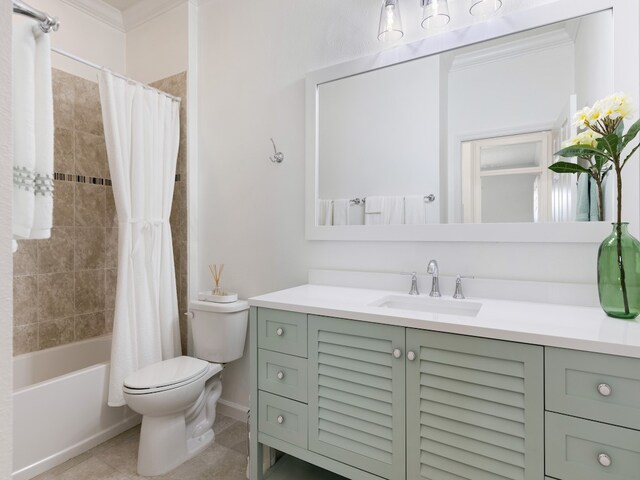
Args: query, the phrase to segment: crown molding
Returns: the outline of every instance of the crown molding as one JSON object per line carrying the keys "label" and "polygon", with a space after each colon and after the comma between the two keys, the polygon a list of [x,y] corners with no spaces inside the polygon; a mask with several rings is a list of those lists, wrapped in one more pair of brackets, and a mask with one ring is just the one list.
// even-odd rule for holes
{"label": "crown molding", "polygon": [[125,25],[123,19],[123,13],[116,8],[100,0],[60,0],[64,3],[100,21],[124,33],[125,31]]}
{"label": "crown molding", "polygon": [[[182,4],[187,3],[188,0],[143,0],[123,11],[124,30],[128,32],[157,17],[165,13]],[[193,0],[189,0],[193,4]]]}
{"label": "crown molding", "polygon": [[101,0],[60,0],[64,3],[124,33],[126,33],[182,4],[189,2],[197,7],[205,1],[203,0],[143,0],[123,11],[121,11]]}
{"label": "crown molding", "polygon": [[573,45],[574,41],[572,33],[563,28],[549,32],[486,48],[457,55],[453,60],[450,71],[459,70],[483,64],[490,63],[546,50],[553,49],[566,45]]}

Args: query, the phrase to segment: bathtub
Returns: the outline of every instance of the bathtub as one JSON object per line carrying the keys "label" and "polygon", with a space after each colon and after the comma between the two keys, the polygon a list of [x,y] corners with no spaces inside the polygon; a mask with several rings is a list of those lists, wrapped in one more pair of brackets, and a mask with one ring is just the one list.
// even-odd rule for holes
{"label": "bathtub", "polygon": [[14,357],[13,430],[13,480],[27,480],[103,442],[140,422],[141,417],[125,407],[112,408],[107,406],[111,336],[104,336],[67,345],[21,355]]}

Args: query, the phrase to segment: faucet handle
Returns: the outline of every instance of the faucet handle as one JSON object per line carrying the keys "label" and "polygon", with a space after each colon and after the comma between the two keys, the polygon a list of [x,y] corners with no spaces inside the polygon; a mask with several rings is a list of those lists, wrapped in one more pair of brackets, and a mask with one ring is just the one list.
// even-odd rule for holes
{"label": "faucet handle", "polygon": [[412,280],[411,286],[410,290],[409,295],[419,295],[419,293],[417,285],[417,272],[413,271],[415,272],[411,272]]}
{"label": "faucet handle", "polygon": [[465,299],[465,297],[462,290],[462,279],[464,278],[468,278],[472,279],[476,277],[472,276],[457,275],[456,278],[455,291],[453,297],[455,299]]}

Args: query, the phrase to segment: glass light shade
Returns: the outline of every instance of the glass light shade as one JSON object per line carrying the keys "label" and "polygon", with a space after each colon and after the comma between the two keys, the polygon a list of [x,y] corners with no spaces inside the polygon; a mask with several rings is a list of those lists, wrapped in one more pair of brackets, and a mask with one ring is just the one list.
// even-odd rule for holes
{"label": "glass light shade", "polygon": [[469,11],[471,15],[478,16],[488,16],[493,14],[502,7],[502,0],[470,0],[470,6]]}
{"label": "glass light shade", "polygon": [[400,39],[404,36],[398,0],[383,0],[378,33],[378,39],[383,42],[387,43],[396,41]]}
{"label": "glass light shade", "polygon": [[423,0],[423,18],[421,26],[425,29],[435,29],[440,28],[446,25],[450,22],[450,18],[448,4],[448,0]]}

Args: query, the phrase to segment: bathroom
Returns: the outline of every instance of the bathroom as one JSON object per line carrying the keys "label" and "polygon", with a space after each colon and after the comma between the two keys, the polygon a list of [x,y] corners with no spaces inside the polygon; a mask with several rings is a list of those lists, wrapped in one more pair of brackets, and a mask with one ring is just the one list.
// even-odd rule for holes
{"label": "bathroom", "polygon": [[[640,8],[624,0],[505,0],[494,15],[471,16],[467,0],[448,0],[450,23],[436,30],[421,28],[423,10],[419,0],[399,0],[404,36],[393,44],[378,40],[382,1],[321,2],[285,0],[266,2],[203,0],[29,0],[27,4],[60,19],[60,29],[50,33],[52,47],[75,56],[51,53],[55,136],[54,173],[71,176],[55,178],[52,239],[19,241],[18,251],[12,254],[11,199],[12,140],[11,31],[17,17],[4,2],[0,15],[0,257],[0,478],[94,478],[135,478],[140,417],[124,407],[108,407],[93,387],[79,387],[71,411],[95,399],[99,413],[91,425],[75,418],[45,429],[41,422],[53,421],[57,405],[39,397],[36,410],[15,398],[19,375],[33,375],[24,385],[41,385],[60,375],[31,373],[41,352],[52,353],[50,371],[95,373],[101,390],[107,374],[93,367],[108,364],[109,346],[104,344],[112,332],[117,266],[117,221],[102,123],[97,70],[82,59],[180,98],[180,137],[170,218],[182,355],[194,351],[189,331],[189,304],[213,287],[209,264],[224,264],[221,286],[244,300],[308,284],[407,294],[411,286],[411,272],[417,272],[418,298],[428,297],[433,283],[426,264],[437,259],[443,301],[453,299],[456,275],[476,277],[460,281],[470,303],[488,298],[558,306],[579,305],[587,317],[601,313],[612,331],[600,331],[600,339],[612,346],[600,349],[583,339],[582,348],[538,338],[536,346],[582,349],[623,358],[638,357],[637,322],[606,318],[598,300],[598,249],[614,220],[614,185],[608,183],[606,222],[541,222],[465,225],[450,219],[442,225],[370,227],[366,225],[330,226],[315,220],[317,199],[363,197],[377,193],[360,184],[347,193],[322,192],[327,177],[315,178],[315,104],[308,91],[339,78],[548,25],[613,9],[612,29],[590,48],[610,48],[610,64],[603,59],[588,66],[590,78],[604,78],[605,88],[577,103],[576,110],[614,92],[623,91],[639,106]],[[257,393],[252,327],[263,309],[363,320],[347,313],[347,299],[342,298],[330,313],[319,305],[295,307],[267,299],[254,301],[243,357],[225,365],[212,446],[160,478],[246,478],[248,454],[256,470],[258,442],[327,470],[347,478],[372,478],[376,472],[358,473],[363,467],[324,450],[324,463],[296,442],[296,452],[258,439],[259,424],[248,446],[247,423],[258,420]],[[635,236],[640,220],[637,158],[625,167],[624,216]],[[44,443],[57,441],[66,430],[83,431],[86,438],[16,462],[17,450],[41,437]],[[578,469],[571,473],[533,470],[521,477],[488,473],[485,477],[452,473],[433,478],[501,478],[550,479],[601,478]],[[443,199],[455,196],[446,176],[440,180],[435,203],[442,219],[449,213]],[[571,68],[542,77],[554,86],[581,75]],[[381,116],[376,124],[404,125],[421,112],[412,109],[407,118]],[[79,366],[66,367],[66,348],[78,348]],[[471,325],[448,332],[483,337]],[[425,478],[402,473],[380,473],[382,478]],[[554,97],[553,123],[566,103]],[[351,219],[362,214],[357,205],[348,206]],[[435,193],[431,188],[389,195]],[[34,430],[13,428],[31,420]],[[640,428],[621,424],[629,435]],[[496,335],[502,342],[521,338]],[[622,428],[619,420],[601,421]],[[612,478],[638,478],[620,473]],[[392,148],[407,147],[403,140]],[[13,358],[25,360],[20,368]]]}

